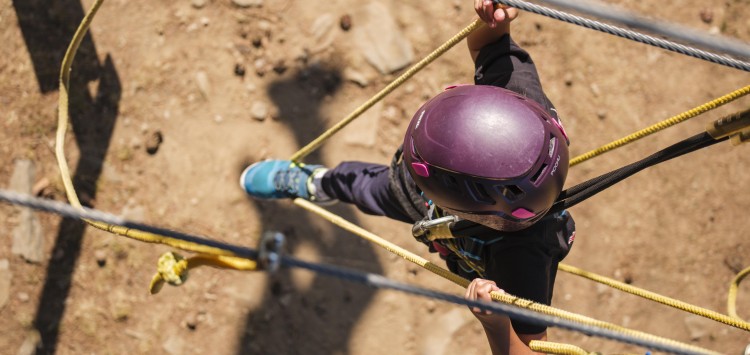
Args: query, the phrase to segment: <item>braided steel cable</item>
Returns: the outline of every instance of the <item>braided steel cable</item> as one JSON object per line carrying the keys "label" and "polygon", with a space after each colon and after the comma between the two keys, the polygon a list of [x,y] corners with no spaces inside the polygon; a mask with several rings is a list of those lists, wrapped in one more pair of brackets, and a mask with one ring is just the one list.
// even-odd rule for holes
{"label": "braided steel cable", "polygon": [[518,9],[544,16],[613,35],[634,41],[650,45],[717,64],[745,71],[750,72],[750,63],[743,61],[709,52],[692,47],[622,28],[549,8],[519,0],[492,0],[496,3],[514,7]]}
{"label": "braided steel cable", "polygon": [[[279,262],[284,266],[303,268],[317,273],[339,278],[348,281],[361,283],[376,288],[390,289],[456,304],[504,314],[525,322],[570,330],[621,342],[675,354],[719,354],[716,352],[665,338],[633,331],[627,332],[617,328],[611,329],[592,324],[586,324],[552,315],[542,314],[532,310],[523,308],[523,304],[516,305],[468,300],[462,297],[407,284],[389,279],[381,275],[346,269],[338,266],[309,262],[285,255],[278,255]],[[28,207],[57,214],[66,217],[86,221],[93,221],[137,229],[195,243],[203,244],[230,252],[235,256],[251,259],[257,259],[258,251],[249,248],[227,244],[189,234],[129,221],[107,213],[85,207],[76,207],[60,202],[38,198],[0,188],[0,200],[16,205]]]}
{"label": "braided steel cable", "polygon": [[617,8],[597,1],[581,0],[572,1],[568,0],[537,0],[541,2],[550,4],[560,8],[571,10],[621,24],[633,28],[639,29],[677,39],[727,54],[750,59],[750,48],[747,44],[732,38],[709,34],[684,26],[647,18],[630,11]]}

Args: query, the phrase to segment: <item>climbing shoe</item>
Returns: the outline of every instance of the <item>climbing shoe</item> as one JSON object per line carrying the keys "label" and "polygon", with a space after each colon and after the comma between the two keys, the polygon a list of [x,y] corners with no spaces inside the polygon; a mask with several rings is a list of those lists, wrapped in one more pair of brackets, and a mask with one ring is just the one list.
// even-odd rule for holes
{"label": "climbing shoe", "polygon": [[265,160],[253,164],[244,170],[240,178],[240,186],[250,195],[258,199],[300,198],[320,203],[330,202],[331,198],[326,195],[320,185],[320,180],[327,169],[320,165],[307,165],[300,163],[295,163],[289,160]]}

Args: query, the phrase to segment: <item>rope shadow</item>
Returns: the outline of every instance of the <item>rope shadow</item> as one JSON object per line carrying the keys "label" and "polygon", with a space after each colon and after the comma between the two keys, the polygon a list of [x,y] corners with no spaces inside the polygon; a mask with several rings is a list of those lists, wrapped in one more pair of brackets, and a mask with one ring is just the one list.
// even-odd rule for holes
{"label": "rope shadow", "polygon": [[[282,268],[270,277],[263,300],[258,308],[246,316],[245,328],[238,345],[237,354],[265,354],[269,353],[286,354],[317,354],[346,353],[352,328],[374,296],[374,290],[363,285],[349,283],[340,279],[315,276],[306,290],[296,290],[289,269]],[[286,234],[286,251],[293,250],[302,243],[319,247],[317,253],[328,262],[342,260],[351,267],[379,274],[383,272],[372,247],[358,242],[345,232],[333,227],[331,232],[324,236],[313,227],[319,220],[295,206],[275,201],[262,201],[250,200],[260,212],[264,230],[277,230]],[[298,146],[302,146],[317,137],[327,128],[325,121],[320,115],[320,106],[324,98],[335,93],[341,86],[341,73],[336,69],[315,66],[304,68],[287,79],[276,81],[269,86],[268,93],[280,111],[279,115],[293,133]],[[336,207],[337,212],[347,219],[356,222],[352,208],[343,204]],[[304,161],[311,163],[322,163],[322,158],[318,152],[313,152]]]}
{"label": "rope shadow", "polygon": [[[118,113],[121,90],[121,83],[113,62],[108,55],[103,64],[99,62],[91,35],[87,34],[83,39],[72,69],[77,74],[71,77],[70,115],[72,128],[81,157],[73,176],[73,184],[81,196],[83,204],[88,205],[96,198],[96,184],[102,172],[102,165],[108,149]],[[66,0],[51,2],[40,0],[12,0],[26,45],[30,55],[41,93],[57,91],[59,83],[59,68],[68,44],[85,13],[79,0]],[[65,312],[67,299],[72,287],[72,276],[80,254],[83,237],[86,227],[85,223],[64,217],[60,223],[52,251],[52,257],[46,269],[46,276],[33,324],[42,337],[36,354],[55,354],[57,347],[61,321]],[[92,97],[87,88],[87,83],[99,80],[97,93]]]}

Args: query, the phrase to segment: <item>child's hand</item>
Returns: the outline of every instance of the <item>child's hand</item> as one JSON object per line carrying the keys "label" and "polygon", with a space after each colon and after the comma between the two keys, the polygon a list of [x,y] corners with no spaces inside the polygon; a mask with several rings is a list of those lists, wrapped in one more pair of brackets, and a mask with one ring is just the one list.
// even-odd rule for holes
{"label": "child's hand", "polygon": [[518,10],[514,8],[500,5],[497,9],[491,0],[474,0],[474,4],[475,10],[480,18],[491,28],[496,28],[498,23],[509,22],[515,19],[518,15]]}
{"label": "child's hand", "polygon": [[[494,281],[476,278],[470,284],[467,288],[465,295],[465,299],[474,301],[478,300],[492,302],[490,292],[496,291],[504,293],[504,291],[498,287]],[[495,314],[489,311],[485,311],[473,306],[472,311],[477,318],[483,323],[488,325],[500,322],[507,321],[507,316],[499,314]]]}

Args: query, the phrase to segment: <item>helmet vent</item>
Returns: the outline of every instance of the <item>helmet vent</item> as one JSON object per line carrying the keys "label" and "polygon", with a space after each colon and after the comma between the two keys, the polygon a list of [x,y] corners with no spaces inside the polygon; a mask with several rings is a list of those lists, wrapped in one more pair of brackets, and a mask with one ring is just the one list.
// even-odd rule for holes
{"label": "helmet vent", "polygon": [[477,202],[485,204],[490,204],[490,205],[495,203],[494,199],[492,198],[486,190],[483,184],[476,182],[471,183],[467,182],[468,191],[473,199]]}
{"label": "helmet vent", "polygon": [[453,190],[460,190],[457,179],[453,176],[449,175],[442,175],[442,177],[443,185],[447,188]]}
{"label": "helmet vent", "polygon": [[532,183],[536,183],[538,179],[546,169],[548,165],[549,164],[543,163],[542,165],[535,173],[530,179]]}
{"label": "helmet vent", "polygon": [[524,196],[524,192],[518,186],[514,185],[497,185],[496,188],[509,202],[515,202],[519,200]]}

